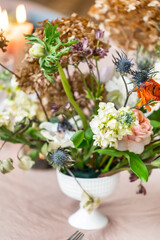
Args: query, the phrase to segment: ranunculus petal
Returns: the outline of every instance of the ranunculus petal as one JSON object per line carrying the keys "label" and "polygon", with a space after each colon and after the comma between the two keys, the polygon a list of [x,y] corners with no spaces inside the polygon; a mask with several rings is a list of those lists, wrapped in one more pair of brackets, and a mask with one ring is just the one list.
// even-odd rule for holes
{"label": "ranunculus petal", "polygon": [[128,150],[127,141],[125,140],[120,140],[119,142],[118,140],[118,145],[117,150],[121,151],[125,151]]}
{"label": "ranunculus petal", "polygon": [[131,152],[133,152],[137,154],[141,154],[144,150],[144,145],[143,141],[138,143],[134,141],[130,141],[130,140],[127,142],[128,146],[128,150]]}
{"label": "ranunculus petal", "polygon": [[57,131],[58,123],[44,122],[42,123],[41,123],[39,127],[42,129],[43,128],[49,131],[56,133]]}
{"label": "ranunculus petal", "polygon": [[57,134],[53,132],[53,133],[46,130],[41,130],[41,134],[48,140],[53,140],[55,135]]}

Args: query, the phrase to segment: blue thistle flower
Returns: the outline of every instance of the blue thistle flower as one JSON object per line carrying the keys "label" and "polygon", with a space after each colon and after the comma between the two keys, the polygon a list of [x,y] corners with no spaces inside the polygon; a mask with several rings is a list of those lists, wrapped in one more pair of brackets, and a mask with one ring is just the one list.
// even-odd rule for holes
{"label": "blue thistle flower", "polygon": [[126,54],[123,52],[121,54],[117,51],[116,51],[118,55],[118,57],[114,57],[113,55],[113,62],[116,66],[117,70],[118,71],[123,74],[125,73],[129,73],[131,69],[131,68],[133,65],[130,59],[128,59]]}
{"label": "blue thistle flower", "polygon": [[49,162],[52,166],[60,168],[63,167],[72,161],[69,154],[65,149],[60,148],[56,149],[52,154],[51,151],[48,155],[48,160]]}
{"label": "blue thistle flower", "polygon": [[151,79],[154,75],[155,77],[156,72],[153,72],[152,69],[154,68],[150,68],[148,69],[144,69],[136,71],[133,71],[132,75],[132,79],[133,79],[132,83],[134,83],[139,86],[139,85],[143,85],[145,82],[150,80],[150,77]]}

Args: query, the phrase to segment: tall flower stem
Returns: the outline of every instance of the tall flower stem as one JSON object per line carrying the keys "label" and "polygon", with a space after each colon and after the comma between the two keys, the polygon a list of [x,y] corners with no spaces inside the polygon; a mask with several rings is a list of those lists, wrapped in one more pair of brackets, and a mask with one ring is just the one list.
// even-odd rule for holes
{"label": "tall flower stem", "polygon": [[42,109],[46,117],[47,121],[49,121],[49,118],[46,111],[41,99],[37,91],[35,89],[35,92],[36,94]]}
{"label": "tall flower stem", "polygon": [[75,180],[84,193],[88,196],[91,201],[95,201],[94,200],[83,188],[77,179],[67,166],[65,166],[65,168],[67,171]]}
{"label": "tall flower stem", "polygon": [[2,67],[13,75],[14,75],[18,78],[20,78],[18,75],[11,70],[6,67],[1,63],[0,64],[1,68]]}
{"label": "tall flower stem", "polygon": [[130,96],[130,95],[127,84],[123,75],[121,74],[122,79],[124,83],[126,91],[126,99],[124,105],[124,107],[126,107],[128,100]]}
{"label": "tall flower stem", "polygon": [[85,129],[87,129],[88,125],[86,118],[84,114],[74,99],[71,91],[70,86],[64,72],[62,67],[58,61],[58,69],[61,79],[62,84],[65,92],[70,102],[74,108],[75,110],[79,115],[83,123],[84,130]]}

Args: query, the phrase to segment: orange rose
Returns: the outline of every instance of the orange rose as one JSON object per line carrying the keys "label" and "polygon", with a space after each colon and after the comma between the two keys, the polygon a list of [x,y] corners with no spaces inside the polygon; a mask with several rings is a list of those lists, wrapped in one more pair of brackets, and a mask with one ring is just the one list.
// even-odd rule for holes
{"label": "orange rose", "polygon": [[152,106],[155,104],[151,104],[149,105],[149,101],[153,100],[158,101],[160,101],[160,84],[155,81],[152,79],[148,80],[150,81],[145,82],[143,86],[137,89],[137,96],[142,99],[141,100],[137,105],[137,108],[141,108],[144,104],[146,108],[149,111],[151,111],[151,109],[150,105]]}

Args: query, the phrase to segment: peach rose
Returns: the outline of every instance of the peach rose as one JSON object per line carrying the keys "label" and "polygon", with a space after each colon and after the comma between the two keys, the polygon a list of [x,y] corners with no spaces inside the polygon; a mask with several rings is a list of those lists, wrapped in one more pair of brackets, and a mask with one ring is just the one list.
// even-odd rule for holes
{"label": "peach rose", "polygon": [[127,150],[131,152],[133,152],[137,154],[141,154],[144,150],[144,146],[150,143],[151,139],[152,129],[152,127],[149,120],[146,118],[142,112],[136,109],[131,110],[133,111],[136,116],[135,126],[132,129],[133,134],[125,136],[122,140],[118,141],[118,150],[123,151]]}

